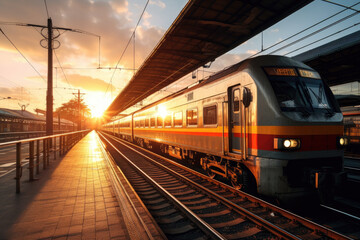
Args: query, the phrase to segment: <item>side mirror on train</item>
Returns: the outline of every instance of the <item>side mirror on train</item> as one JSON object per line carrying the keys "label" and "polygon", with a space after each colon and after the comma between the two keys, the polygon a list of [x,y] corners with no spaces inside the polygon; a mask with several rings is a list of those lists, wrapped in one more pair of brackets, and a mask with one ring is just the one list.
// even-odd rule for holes
{"label": "side mirror on train", "polygon": [[243,104],[245,107],[246,108],[250,105],[252,98],[250,89],[246,87],[243,88],[242,100]]}

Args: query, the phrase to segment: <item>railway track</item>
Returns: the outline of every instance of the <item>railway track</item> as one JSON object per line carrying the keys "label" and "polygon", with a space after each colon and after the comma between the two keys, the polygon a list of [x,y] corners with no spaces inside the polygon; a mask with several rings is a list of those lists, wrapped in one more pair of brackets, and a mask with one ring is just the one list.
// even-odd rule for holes
{"label": "railway track", "polygon": [[356,183],[360,183],[360,170],[359,168],[349,167],[344,167],[344,169],[348,174],[348,181],[351,181]]}
{"label": "railway track", "polygon": [[[343,235],[293,214],[245,193],[236,190],[226,185],[185,167],[172,161],[167,160],[163,157],[143,149],[125,146],[123,142],[107,134],[101,136],[105,140],[107,145],[111,145],[109,152],[114,155],[115,160],[119,158],[120,151],[127,155],[133,160],[134,164],[142,169],[136,172],[145,172],[156,182],[169,193],[190,210],[191,214],[200,218],[205,222],[205,226],[211,226],[219,236],[227,239],[250,238],[256,238],[315,239],[351,239]],[[144,180],[129,169],[129,164],[124,161],[117,160],[120,167],[127,176],[137,192],[144,202],[148,207],[150,212],[154,212],[155,219],[159,218],[156,212],[165,212],[158,210],[164,207],[169,207],[167,202],[162,199],[149,183],[144,183]],[[161,227],[162,222],[171,221],[158,220]],[[190,233],[185,232],[185,236]],[[123,154],[120,158],[124,159]]]}

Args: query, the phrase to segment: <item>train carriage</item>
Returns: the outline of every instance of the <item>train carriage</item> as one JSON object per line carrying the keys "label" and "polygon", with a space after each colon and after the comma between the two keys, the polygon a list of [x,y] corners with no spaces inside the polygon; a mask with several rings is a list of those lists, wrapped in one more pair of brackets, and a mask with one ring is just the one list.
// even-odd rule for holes
{"label": "train carriage", "polygon": [[301,63],[286,57],[276,56],[261,56],[246,60],[201,81],[195,86],[182,90],[144,108],[126,117],[123,121],[131,121],[130,126],[119,128],[119,135],[147,148],[158,148],[163,152],[177,158],[201,165],[211,176],[220,175],[230,180],[235,187],[246,190],[255,190],[261,194],[275,197],[284,200],[298,196],[303,196],[318,192],[327,194],[336,185],[340,184],[343,174],[343,146],[346,142],[343,136],[343,117],[331,91],[316,71]]}

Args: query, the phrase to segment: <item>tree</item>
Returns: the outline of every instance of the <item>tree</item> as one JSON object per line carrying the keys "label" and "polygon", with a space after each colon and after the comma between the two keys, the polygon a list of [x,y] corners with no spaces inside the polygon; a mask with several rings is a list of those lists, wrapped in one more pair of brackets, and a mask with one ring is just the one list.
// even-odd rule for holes
{"label": "tree", "polygon": [[[79,99],[75,98],[67,102],[62,104],[62,106],[56,109],[56,113],[60,115],[62,119],[63,118],[77,123],[79,118],[79,105],[78,100]],[[85,104],[83,99],[80,98],[80,113],[81,115],[83,120],[90,117],[90,110],[86,104]]]}

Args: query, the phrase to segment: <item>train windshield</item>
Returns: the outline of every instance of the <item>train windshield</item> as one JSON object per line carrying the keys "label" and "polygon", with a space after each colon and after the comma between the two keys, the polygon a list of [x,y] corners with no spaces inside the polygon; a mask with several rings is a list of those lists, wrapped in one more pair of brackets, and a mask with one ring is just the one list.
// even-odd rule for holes
{"label": "train windshield", "polygon": [[322,111],[328,114],[333,115],[336,110],[333,106],[333,104],[329,99],[329,92],[317,72],[302,69],[288,68],[265,68],[265,69],[275,93],[280,107],[282,111],[299,111],[309,116],[313,112],[318,111]]}

